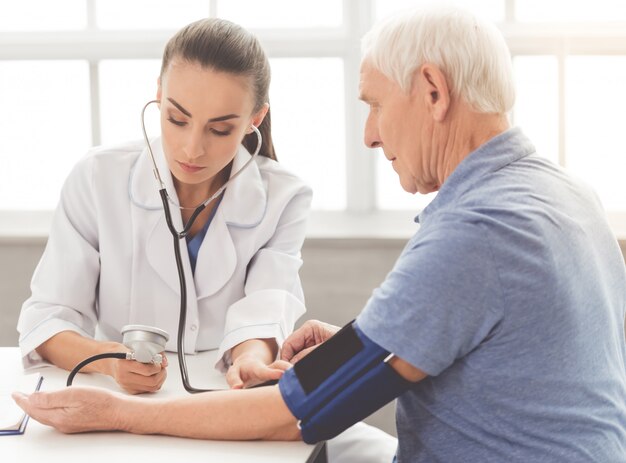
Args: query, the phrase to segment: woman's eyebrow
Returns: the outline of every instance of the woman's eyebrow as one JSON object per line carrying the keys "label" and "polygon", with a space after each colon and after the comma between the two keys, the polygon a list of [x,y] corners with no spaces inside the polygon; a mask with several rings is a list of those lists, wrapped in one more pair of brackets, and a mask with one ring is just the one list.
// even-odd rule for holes
{"label": "woman's eyebrow", "polygon": [[218,122],[227,120],[235,118],[239,118],[240,116],[236,114],[229,114],[227,115],[221,116],[213,118],[208,119],[208,122]]}
{"label": "woman's eyebrow", "polygon": [[[229,114],[227,115],[219,116],[214,118],[210,118],[207,122],[218,122],[241,117],[236,114]],[[167,100],[169,101],[179,110],[186,116],[190,118],[193,117],[189,111],[188,111],[172,98],[168,96]]]}
{"label": "woman's eyebrow", "polygon": [[169,101],[179,110],[186,116],[192,118],[192,117],[191,113],[190,113],[177,102],[172,98],[168,97],[167,100]]}

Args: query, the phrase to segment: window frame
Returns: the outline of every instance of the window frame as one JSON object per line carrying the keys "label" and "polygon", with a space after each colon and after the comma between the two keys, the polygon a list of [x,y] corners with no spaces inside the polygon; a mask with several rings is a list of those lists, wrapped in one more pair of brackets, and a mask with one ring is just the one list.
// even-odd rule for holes
{"label": "window frame", "polygon": [[[375,0],[342,0],[343,24],[336,28],[286,29],[251,29],[259,38],[270,58],[323,58],[330,57],[342,59],[344,64],[346,171],[346,209],[342,211],[313,211],[309,235],[317,236],[410,236],[415,226],[403,226],[398,224],[410,222],[416,211],[390,211],[377,209],[376,178],[376,158],[362,142],[363,131],[368,109],[358,99],[358,90],[360,54],[360,39],[375,21]],[[95,0],[85,0],[87,4],[87,29],[75,31],[18,32],[0,32],[0,60],[79,59],[88,61],[89,65],[92,131],[91,136],[94,145],[101,143],[98,68],[99,61],[107,59],[161,59],[163,45],[176,30],[111,31],[97,29],[95,18]],[[602,23],[520,23],[514,18],[515,0],[503,0],[505,4],[505,19],[497,24],[504,36],[513,57],[527,55],[549,55],[557,57],[559,85],[558,157],[560,165],[567,166],[567,154],[565,142],[565,92],[566,60],[568,55],[626,55],[626,22]],[[9,223],[6,219],[32,225],[37,211],[0,211],[0,224]],[[609,216],[615,233],[626,239],[626,211],[609,211]],[[20,227],[0,225],[0,236],[17,233]],[[207,15],[215,16],[218,0],[207,0]],[[50,211],[40,213],[42,223],[48,223]]]}

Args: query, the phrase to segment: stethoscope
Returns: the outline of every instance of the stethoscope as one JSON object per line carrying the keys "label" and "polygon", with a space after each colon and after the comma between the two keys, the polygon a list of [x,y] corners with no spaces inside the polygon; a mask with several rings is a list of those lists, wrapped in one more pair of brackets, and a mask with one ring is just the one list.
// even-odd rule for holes
{"label": "stethoscope", "polygon": [[[254,125],[250,126],[257,136],[257,145],[249,160],[220,187],[214,194],[194,208],[194,211],[181,231],[176,230],[173,222],[169,204],[170,202],[180,209],[186,209],[171,199],[167,192],[166,187],[160,175],[147,133],[145,125],[145,112],[148,106],[154,103],[160,104],[160,100],[152,100],[145,104],[141,112],[141,125],[144,138],[153,166],[153,172],[157,182],[168,228],[173,238],[175,257],[180,286],[180,306],[177,345],[177,353],[182,382],[185,389],[191,393],[208,392],[214,389],[199,389],[190,385],[185,358],[184,341],[184,332],[186,323],[187,303],[186,279],[180,251],[180,240],[187,236],[196,219],[209,203],[220,196],[224,191],[229,183],[235,179],[247,166],[251,164],[260,151],[262,144],[262,137],[260,132]],[[142,325],[127,325],[122,328],[123,344],[130,348],[131,352],[119,353],[103,353],[88,358],[80,363],[73,369],[68,377],[67,386],[71,385],[74,377],[78,371],[91,362],[105,358],[131,359],[145,363],[161,363],[163,357],[159,354],[164,350],[169,337],[168,333],[158,328]]]}

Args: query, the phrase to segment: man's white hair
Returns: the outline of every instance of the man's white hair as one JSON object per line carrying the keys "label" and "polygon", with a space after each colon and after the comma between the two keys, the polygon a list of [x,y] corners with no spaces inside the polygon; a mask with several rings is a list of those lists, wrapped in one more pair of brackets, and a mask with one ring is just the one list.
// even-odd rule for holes
{"label": "man's white hair", "polygon": [[445,7],[433,7],[426,9],[392,16],[378,24],[362,38],[362,58],[391,80],[398,84],[403,91],[410,92],[414,72],[424,63],[431,63],[439,67],[446,77],[451,94],[461,98],[477,112],[504,114],[510,111],[514,104],[515,96],[511,58],[510,53],[502,35],[492,23],[481,19],[464,9]]}

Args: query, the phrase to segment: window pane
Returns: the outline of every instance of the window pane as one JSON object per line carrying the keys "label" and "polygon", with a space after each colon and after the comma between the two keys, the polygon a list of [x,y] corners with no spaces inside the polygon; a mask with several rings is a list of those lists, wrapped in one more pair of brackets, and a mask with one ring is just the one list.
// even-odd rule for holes
{"label": "window pane", "polygon": [[400,184],[398,175],[393,168],[391,164],[385,157],[381,149],[377,149],[372,155],[377,156],[376,176],[377,186],[377,205],[379,209],[400,210],[407,210],[415,212],[415,215],[430,203],[436,193],[424,195],[418,193],[412,194],[405,191]]}
{"label": "window pane", "polygon": [[576,56],[568,58],[566,70],[566,139],[567,167],[592,185],[599,194],[606,209],[626,211],[626,145],[624,141],[624,104],[626,100],[626,57],[594,56]]}
{"label": "window pane", "polygon": [[336,27],[342,24],[343,17],[342,2],[337,0],[317,0],[313,2],[308,2],[289,0],[274,0],[270,1],[248,0],[218,0],[217,9],[218,16],[235,22],[245,27],[258,28],[290,28],[313,27]]}
{"label": "window pane", "polygon": [[338,58],[279,58],[271,60],[272,74],[270,97],[273,137],[279,161],[309,183],[314,190],[313,205],[314,209],[342,209],[346,207],[344,93],[343,62]]}
{"label": "window pane", "polygon": [[[447,5],[456,5],[467,9],[478,15],[494,22],[503,21],[505,15],[504,4],[504,0],[451,0],[446,3]],[[375,7],[375,16],[378,20],[396,12],[422,6],[437,4],[432,0],[376,0]]]}
{"label": "window pane", "polygon": [[88,64],[81,61],[0,61],[0,100],[4,109],[0,114],[0,127],[4,128],[0,143],[0,209],[51,209],[56,206],[61,186],[72,167],[91,145],[90,105],[89,100]]}
{"label": "window pane", "polygon": [[[140,114],[143,107],[147,102],[156,98],[157,80],[160,70],[161,60],[104,60],[99,64],[101,121],[101,139],[103,144],[112,144],[142,138],[140,122]],[[158,121],[158,112],[155,105],[146,110],[146,126],[149,136],[157,136],[160,132]]]}
{"label": "window pane", "polygon": [[209,10],[208,0],[179,0],[175,1],[167,0],[96,0],[96,15],[98,26],[103,29],[178,29],[191,22],[208,16]]}
{"label": "window pane", "polygon": [[549,1],[541,0],[517,0],[515,3],[515,12],[516,18],[520,21],[531,21],[540,22],[544,21],[555,22],[580,21],[613,21],[626,20],[626,2],[618,0],[594,0],[592,4],[587,0],[553,0]]}
{"label": "window pane", "polygon": [[516,90],[516,101],[514,109],[513,120],[515,125],[521,127],[524,132],[533,142],[539,155],[546,157],[557,164],[559,158],[558,145],[559,136],[558,117],[558,63],[556,57],[550,56],[520,56],[514,58],[514,66]]}
{"label": "window pane", "polygon": [[0,31],[22,31],[73,30],[86,28],[86,0],[10,0],[0,2]]}

